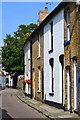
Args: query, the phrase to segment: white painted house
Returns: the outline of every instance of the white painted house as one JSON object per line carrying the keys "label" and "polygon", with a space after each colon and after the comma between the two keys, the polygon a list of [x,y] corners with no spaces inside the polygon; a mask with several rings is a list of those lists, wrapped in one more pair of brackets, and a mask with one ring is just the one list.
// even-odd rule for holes
{"label": "white painted house", "polygon": [[30,41],[28,41],[25,43],[24,50],[24,62],[25,68],[24,75],[26,83],[26,86],[25,91],[27,94],[31,94],[31,87],[29,83],[31,78],[29,77],[31,76],[30,73],[31,75],[30,70],[31,66],[30,65],[30,60],[31,62],[30,57]]}
{"label": "white painted house", "polygon": [[62,81],[63,79],[63,67],[62,62],[63,64],[64,48],[64,9],[62,9],[58,11],[57,14],[53,13],[55,14],[44,27],[44,100],[49,102],[53,102],[55,105],[55,103],[62,104],[63,98],[62,99],[63,95],[62,91],[63,89]]}
{"label": "white painted house", "polygon": [[13,77],[11,77],[10,73],[7,77],[9,78],[9,87],[13,87]]}

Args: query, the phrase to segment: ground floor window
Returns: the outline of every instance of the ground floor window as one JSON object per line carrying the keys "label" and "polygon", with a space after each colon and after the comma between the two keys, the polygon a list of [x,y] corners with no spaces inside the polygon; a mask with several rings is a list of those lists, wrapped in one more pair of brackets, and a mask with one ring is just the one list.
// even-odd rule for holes
{"label": "ground floor window", "polygon": [[53,70],[54,58],[50,58],[49,62],[50,66],[50,93],[48,94],[53,95],[54,95],[54,81],[53,74]]}

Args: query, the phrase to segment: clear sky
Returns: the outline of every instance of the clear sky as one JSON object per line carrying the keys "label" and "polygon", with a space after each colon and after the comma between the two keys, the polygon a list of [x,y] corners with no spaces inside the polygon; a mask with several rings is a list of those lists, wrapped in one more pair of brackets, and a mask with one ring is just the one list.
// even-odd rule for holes
{"label": "clear sky", "polygon": [[[2,13],[2,21],[0,21],[1,24],[2,22],[2,39],[1,37],[0,38],[0,46],[4,45],[3,44],[3,41],[2,40],[4,37],[5,39],[6,34],[10,34],[13,35],[13,33],[17,30],[19,25],[23,24],[28,25],[31,23],[36,23],[37,25],[38,16],[38,12],[39,10],[43,10],[46,6],[48,7],[50,13],[59,3],[60,2],[51,2],[51,6],[50,4],[47,5],[46,2],[2,2],[2,11],[0,10],[0,17]],[[0,4],[0,8],[1,8],[1,2]]]}

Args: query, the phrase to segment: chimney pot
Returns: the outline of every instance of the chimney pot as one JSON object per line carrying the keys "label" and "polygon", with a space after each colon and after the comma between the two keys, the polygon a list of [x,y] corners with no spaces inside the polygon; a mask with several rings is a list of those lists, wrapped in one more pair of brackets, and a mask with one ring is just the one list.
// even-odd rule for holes
{"label": "chimney pot", "polygon": [[48,7],[45,7],[45,10],[48,10]]}

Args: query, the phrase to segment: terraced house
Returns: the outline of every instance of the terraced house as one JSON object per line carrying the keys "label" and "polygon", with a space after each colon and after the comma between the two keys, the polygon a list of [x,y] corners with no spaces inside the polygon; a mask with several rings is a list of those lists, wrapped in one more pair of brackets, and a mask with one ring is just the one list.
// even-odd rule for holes
{"label": "terraced house", "polygon": [[75,111],[80,112],[80,89],[79,91],[80,87],[79,77],[80,75],[80,60],[79,56],[80,52],[79,50],[80,48],[79,44],[80,38],[80,28],[79,30],[80,24],[80,5],[79,5],[76,3],[72,3],[67,5],[66,6],[64,12],[64,59],[65,57],[64,61],[65,77],[65,107],[66,109],[71,111],[71,112]]}
{"label": "terraced house", "polygon": [[[78,2],[61,2],[49,15],[47,14],[46,18],[41,22],[37,28],[30,36],[27,40],[28,42],[29,40],[31,44],[30,51],[31,56],[30,54],[31,65],[30,63],[31,69],[31,73],[30,71],[31,77],[31,94],[34,99],[42,101],[60,108],[65,108],[63,109],[68,110],[71,112],[78,111],[76,112],[80,113],[80,26],[80,7]],[[25,52],[25,50],[27,46],[25,46],[24,50]]]}

